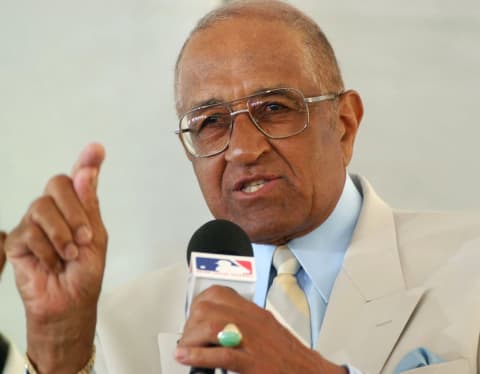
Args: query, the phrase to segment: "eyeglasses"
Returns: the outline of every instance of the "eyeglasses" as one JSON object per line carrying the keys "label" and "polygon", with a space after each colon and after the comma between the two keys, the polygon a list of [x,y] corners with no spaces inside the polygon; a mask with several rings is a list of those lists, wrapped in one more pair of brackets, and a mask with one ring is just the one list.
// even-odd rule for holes
{"label": "eyeglasses", "polygon": [[[279,88],[264,91],[226,103],[215,104],[198,107],[182,115],[179,124],[179,129],[174,132],[180,137],[185,148],[192,156],[200,158],[214,156],[226,150],[229,145],[233,130],[234,116],[246,112],[257,129],[269,139],[281,139],[294,136],[305,130],[309,123],[309,110],[307,104],[336,99],[341,94],[333,93],[318,96],[305,98],[303,94],[297,89],[291,88]],[[233,105],[241,101],[246,101],[246,108],[235,111],[231,110]]]}

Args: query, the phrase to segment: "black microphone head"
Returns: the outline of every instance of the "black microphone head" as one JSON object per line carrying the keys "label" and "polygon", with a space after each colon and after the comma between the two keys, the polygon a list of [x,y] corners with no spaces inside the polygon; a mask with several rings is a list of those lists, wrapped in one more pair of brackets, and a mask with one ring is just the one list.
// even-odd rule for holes
{"label": "black microphone head", "polygon": [[231,221],[220,219],[209,221],[196,230],[189,242],[187,250],[187,263],[190,264],[191,252],[195,252],[212,253],[228,255],[253,257],[253,249],[250,240],[244,230]]}

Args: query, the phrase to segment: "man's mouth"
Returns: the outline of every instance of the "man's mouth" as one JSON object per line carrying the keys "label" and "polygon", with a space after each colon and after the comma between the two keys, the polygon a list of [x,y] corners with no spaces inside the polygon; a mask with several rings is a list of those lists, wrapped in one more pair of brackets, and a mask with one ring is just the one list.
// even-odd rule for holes
{"label": "man's mouth", "polygon": [[241,191],[245,193],[253,193],[261,189],[267,182],[267,180],[263,179],[259,179],[261,180],[255,180],[248,183],[246,183],[242,186]]}

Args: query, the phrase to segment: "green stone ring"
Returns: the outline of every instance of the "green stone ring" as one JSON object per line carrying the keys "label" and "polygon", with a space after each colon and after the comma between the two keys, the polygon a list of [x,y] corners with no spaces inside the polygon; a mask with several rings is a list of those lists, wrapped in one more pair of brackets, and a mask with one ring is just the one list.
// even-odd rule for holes
{"label": "green stone ring", "polygon": [[241,343],[242,339],[242,335],[237,326],[233,323],[229,323],[217,334],[217,338],[220,345],[224,347],[237,347]]}

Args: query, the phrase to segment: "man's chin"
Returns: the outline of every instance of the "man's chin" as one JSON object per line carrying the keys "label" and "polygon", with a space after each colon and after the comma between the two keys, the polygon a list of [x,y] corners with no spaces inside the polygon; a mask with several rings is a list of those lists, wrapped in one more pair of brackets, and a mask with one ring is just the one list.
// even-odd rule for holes
{"label": "man's chin", "polygon": [[292,224],[288,222],[282,222],[276,217],[262,217],[257,217],[249,219],[244,217],[236,218],[230,218],[231,221],[237,224],[245,231],[252,242],[262,244],[270,244],[279,245],[285,243],[294,237],[295,230],[292,230]]}

